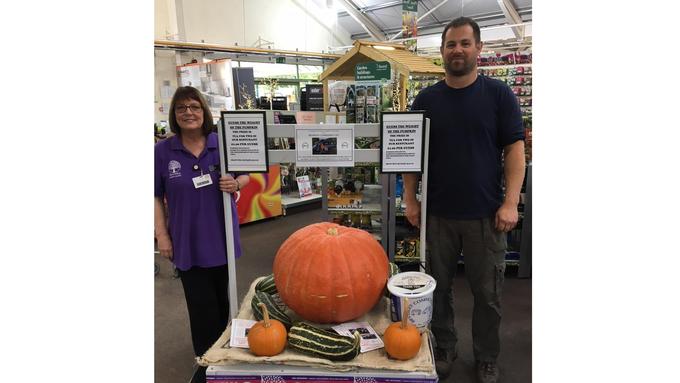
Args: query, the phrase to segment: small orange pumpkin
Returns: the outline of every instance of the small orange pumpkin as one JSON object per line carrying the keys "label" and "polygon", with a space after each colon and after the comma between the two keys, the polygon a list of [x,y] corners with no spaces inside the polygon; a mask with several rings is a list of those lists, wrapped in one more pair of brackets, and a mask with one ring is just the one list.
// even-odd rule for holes
{"label": "small orange pumpkin", "polygon": [[287,338],[287,333],[283,324],[279,320],[270,319],[265,303],[258,303],[263,312],[263,320],[258,322],[250,328],[247,338],[251,352],[258,356],[273,356],[282,352],[285,347]]}
{"label": "small orange pumpkin", "polygon": [[281,245],[275,257],[273,270],[276,288],[281,298],[286,305],[301,317],[309,321],[319,323],[341,323],[356,319],[372,309],[380,299],[388,278],[388,258],[383,248],[375,238],[365,231],[332,223],[323,222],[310,225],[296,231]]}
{"label": "small orange pumpkin", "polygon": [[400,360],[407,360],[412,358],[418,354],[421,346],[421,335],[416,327],[412,324],[408,323],[409,309],[408,299],[405,297],[404,310],[401,322],[397,322],[390,325],[385,332],[383,337],[386,351],[392,358]]}

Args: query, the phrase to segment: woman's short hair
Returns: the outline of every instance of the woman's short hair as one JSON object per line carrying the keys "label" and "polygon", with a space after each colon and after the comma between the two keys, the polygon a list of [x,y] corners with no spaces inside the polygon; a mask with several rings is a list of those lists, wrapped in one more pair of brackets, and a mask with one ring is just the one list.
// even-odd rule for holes
{"label": "woman's short hair", "polygon": [[209,107],[205,99],[199,90],[190,86],[184,86],[178,88],[174,94],[170,105],[169,116],[169,124],[171,132],[180,136],[181,130],[176,120],[175,109],[176,103],[180,101],[191,100],[198,101],[201,105],[203,112],[203,120],[202,133],[206,136],[214,130],[213,118]]}

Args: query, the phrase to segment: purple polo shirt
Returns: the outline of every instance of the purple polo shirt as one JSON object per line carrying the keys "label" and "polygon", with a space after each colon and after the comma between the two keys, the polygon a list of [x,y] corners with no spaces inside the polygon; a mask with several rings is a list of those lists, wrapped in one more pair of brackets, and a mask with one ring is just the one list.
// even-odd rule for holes
{"label": "purple polo shirt", "polygon": [[[185,149],[177,135],[159,142],[155,146],[155,174],[154,185],[156,197],[167,197],[168,228],[173,248],[173,262],[178,269],[185,271],[194,266],[205,267],[221,266],[227,264],[225,229],[225,218],[222,193],[218,187],[220,163],[218,145],[218,135],[212,132],[207,138],[205,148],[198,158]],[[233,197],[232,200],[232,211],[235,253],[237,259],[241,254],[238,215]],[[202,174],[210,173],[213,184],[196,189],[192,179]]]}

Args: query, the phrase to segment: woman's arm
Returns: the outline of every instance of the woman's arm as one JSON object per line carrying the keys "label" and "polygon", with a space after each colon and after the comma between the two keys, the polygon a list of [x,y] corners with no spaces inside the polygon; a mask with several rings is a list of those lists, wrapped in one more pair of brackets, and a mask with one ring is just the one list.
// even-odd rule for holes
{"label": "woman's arm", "polygon": [[167,229],[166,214],[162,197],[154,197],[154,229],[160,255],[170,260],[173,258],[172,251],[172,242]]}

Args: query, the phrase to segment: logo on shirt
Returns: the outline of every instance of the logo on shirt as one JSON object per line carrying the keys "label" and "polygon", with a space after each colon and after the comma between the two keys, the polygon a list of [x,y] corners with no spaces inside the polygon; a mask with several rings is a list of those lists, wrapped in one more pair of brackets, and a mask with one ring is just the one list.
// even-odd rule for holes
{"label": "logo on shirt", "polygon": [[171,160],[168,165],[169,179],[175,178],[181,176],[181,165],[178,161],[174,160]]}

